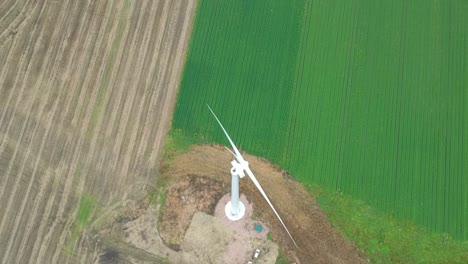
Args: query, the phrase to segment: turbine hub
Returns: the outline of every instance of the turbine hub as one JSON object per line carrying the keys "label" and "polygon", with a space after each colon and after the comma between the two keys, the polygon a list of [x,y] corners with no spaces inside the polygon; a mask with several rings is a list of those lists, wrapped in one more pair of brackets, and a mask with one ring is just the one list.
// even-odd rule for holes
{"label": "turbine hub", "polygon": [[243,167],[240,163],[235,160],[231,161],[232,166],[231,171],[232,174],[237,175],[241,178],[243,178],[245,175]]}

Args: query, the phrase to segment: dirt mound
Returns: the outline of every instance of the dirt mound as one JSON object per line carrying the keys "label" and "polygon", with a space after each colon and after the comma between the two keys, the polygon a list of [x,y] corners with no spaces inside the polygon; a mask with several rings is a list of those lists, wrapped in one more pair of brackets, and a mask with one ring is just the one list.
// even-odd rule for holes
{"label": "dirt mound", "polygon": [[[244,178],[241,182],[240,190],[254,205],[254,216],[269,226],[274,241],[277,242],[290,260],[297,263],[367,263],[365,257],[351,242],[341,237],[332,227],[328,221],[327,217],[310,194],[298,183],[293,180],[277,167],[262,159],[244,153],[244,158],[249,161],[252,170],[289,229],[300,248],[296,248],[276,217],[250,180]],[[190,195],[185,197],[186,201],[204,200],[202,207],[206,210],[212,206],[211,200],[215,204],[222,194],[229,191],[231,154],[221,146],[213,145],[196,145],[191,147],[190,151],[174,158],[168,165],[168,170],[164,172],[164,176],[177,183],[169,189],[166,208],[172,208],[163,212],[168,218],[164,221],[179,219],[170,226],[163,226],[162,230],[177,232],[184,231],[183,226],[188,224],[196,209],[200,210],[195,205],[182,208],[188,208],[175,213],[172,205],[179,206],[182,200],[181,196]],[[195,188],[186,188],[190,181],[194,181],[199,186]],[[209,202],[207,197],[211,194],[215,194]],[[216,188],[206,186],[213,186],[208,179],[215,183]]]}

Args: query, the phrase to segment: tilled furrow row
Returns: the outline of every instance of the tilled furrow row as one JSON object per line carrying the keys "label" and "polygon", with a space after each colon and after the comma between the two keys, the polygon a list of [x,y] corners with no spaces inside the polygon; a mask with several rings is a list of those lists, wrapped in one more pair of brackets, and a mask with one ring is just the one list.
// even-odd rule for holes
{"label": "tilled furrow row", "polygon": [[[41,121],[46,124],[46,131],[44,136],[37,136],[38,140],[41,139],[39,150],[35,163],[33,173],[23,203],[21,207],[20,219],[29,219],[29,223],[25,224],[26,228],[22,234],[21,246],[18,252],[25,253],[23,250],[25,248],[28,241],[29,233],[32,230],[31,227],[36,224],[38,211],[36,205],[31,208],[35,208],[33,217],[26,217],[22,215],[25,207],[25,202],[29,200],[28,197],[30,193],[30,189],[36,187],[31,181],[43,173],[36,171],[40,161],[44,159],[42,153],[46,155],[50,152],[44,149],[50,149],[50,145],[45,143],[50,142],[48,139],[49,134],[53,128],[60,130],[61,127],[57,128],[53,125],[55,117],[61,112],[57,110],[61,98],[64,93],[64,89],[60,89],[61,85],[56,78],[49,78],[45,85],[47,87],[58,87],[55,89],[49,89],[53,91],[59,90],[58,96],[45,96],[46,99],[43,99],[43,106],[40,112],[45,114],[42,118],[40,113],[37,119]],[[63,64],[63,53],[65,49],[66,43],[64,39],[70,29],[71,21],[67,19],[68,23],[60,23],[60,25],[67,25],[67,30],[62,30],[58,31],[62,33],[65,31],[65,34],[58,34],[61,37],[57,40],[61,43],[60,51],[54,66],[52,67],[53,71],[52,76],[56,76]],[[64,140],[62,134],[58,133],[57,135],[60,136],[60,141],[59,146],[63,146]],[[23,254],[12,254],[16,256],[16,263]],[[62,20],[64,20],[71,17],[63,15]],[[52,110],[46,107],[51,104],[53,104]],[[38,202],[35,198],[35,203]],[[16,228],[15,230],[12,232],[16,232]]]}
{"label": "tilled furrow row", "polygon": [[[1,132],[7,134],[11,125],[14,113],[14,111],[10,111],[8,116],[7,111],[11,108],[16,109],[18,102],[14,102],[20,99],[24,92],[25,86],[23,83],[29,76],[31,65],[31,56],[38,47],[40,43],[40,38],[44,32],[43,27],[41,27],[45,22],[44,14],[45,8],[42,8],[36,19],[37,23],[28,27],[28,31],[27,36],[21,36],[27,39],[27,41],[19,41],[13,43],[13,50],[7,60],[7,66],[4,68],[0,77],[3,81],[2,90],[3,95],[0,100],[0,101],[4,107],[0,121],[0,126]],[[3,138],[0,142],[0,153],[3,146],[6,138]]]}
{"label": "tilled furrow row", "polygon": [[[20,145],[27,146],[27,153],[24,158],[29,158],[29,146],[31,146],[34,132],[34,119],[31,114],[26,117],[28,118],[24,121],[20,131],[9,131],[15,118],[15,113],[30,113],[35,111],[40,103],[35,100],[38,93],[38,87],[32,85],[32,90],[26,87],[29,80],[22,82],[21,92],[15,104],[13,113],[8,123],[6,134],[11,133],[17,133],[20,135],[13,155],[13,161],[15,161],[20,149]],[[35,64],[32,68],[37,67],[42,67],[47,64],[50,60],[44,60],[39,56],[33,56],[36,54],[40,54],[40,48],[34,50],[34,52],[31,56]],[[13,189],[9,189],[13,194],[17,194],[16,189],[21,178],[22,177],[14,177],[11,171],[12,166],[10,165],[6,171],[6,176],[7,182],[11,176],[16,179]],[[32,73],[31,79],[37,76],[41,82],[46,72],[41,72],[41,74],[36,73]],[[12,204],[12,196],[8,195],[8,205],[6,211],[7,213]],[[3,217],[0,226],[0,230],[5,229],[5,219],[8,217]],[[3,185],[0,193],[0,197],[4,196],[7,185]],[[51,38],[46,38],[40,40],[46,42],[51,41]],[[20,167],[19,175],[22,175],[22,171]],[[23,158],[22,162],[23,164],[27,161]],[[48,53],[50,57],[54,57],[52,54]],[[30,80],[30,84],[32,84],[33,80]],[[34,58],[39,57],[37,61]],[[30,76],[26,74],[25,78]],[[6,140],[1,143],[4,144]],[[49,92],[50,90],[45,91]]]}
{"label": "tilled furrow row", "polygon": [[[155,12],[154,8],[158,3],[152,3],[152,8],[148,8],[143,17],[142,22],[139,26],[133,42],[129,49],[132,54],[136,54],[127,65],[130,66],[125,68],[124,81],[120,85],[124,89],[124,95],[121,96],[121,106],[115,118],[119,118],[112,123],[119,126],[112,126],[110,130],[117,134],[113,138],[113,143],[112,156],[108,160],[102,188],[108,188],[112,190],[120,187],[115,185],[116,180],[122,177],[122,172],[116,169],[118,158],[126,154],[121,152],[122,146],[130,144],[132,140],[128,138],[127,129],[133,130],[138,128],[135,124],[135,118],[130,118],[134,115],[133,106],[142,102],[140,96],[145,94],[142,87],[136,84],[140,78],[143,71],[142,63],[147,55],[147,46],[150,40],[148,30],[155,26],[153,19]],[[127,87],[132,87],[135,89],[125,89]],[[149,12],[151,15],[148,21]],[[108,180],[112,177],[111,181]]]}
{"label": "tilled furrow row", "polygon": [[[76,206],[80,196],[83,191],[84,181],[84,174],[87,173],[86,168],[90,161],[86,162],[81,161],[82,150],[84,147],[86,126],[82,125],[77,133],[73,144],[67,145],[67,150],[62,160],[68,160],[68,162],[64,162],[59,166],[67,176],[63,188],[62,198],[58,206],[54,219],[43,240],[38,253],[38,263],[50,262],[57,259],[64,250],[65,240],[76,217]],[[100,30],[96,30],[99,34],[97,41],[93,43],[87,42],[88,45],[97,45],[97,49],[92,49],[93,53],[99,51],[108,40],[109,36],[108,31]],[[94,90],[87,88],[95,86],[88,86],[93,77],[91,77],[95,72],[94,67],[86,70],[85,80],[80,89],[84,91],[92,93]],[[115,2],[104,8],[105,15],[102,24],[106,26],[110,24],[112,13],[115,7]],[[83,108],[77,110],[79,114],[84,114],[79,111],[87,110],[86,116],[81,120],[83,124],[89,122],[90,112],[87,106],[83,106]],[[93,65],[101,65],[95,61],[93,56]],[[55,250],[51,252],[49,248],[54,248]],[[88,96],[94,97],[90,93]]]}
{"label": "tilled furrow row", "polygon": [[[9,15],[0,17],[0,66],[0,104],[0,233],[0,263],[89,263],[95,260],[101,246],[88,235],[88,226],[84,226],[79,208],[83,197],[93,197],[106,214],[120,206],[124,199],[140,197],[149,178],[154,179],[157,163],[160,146],[168,126],[183,62],[196,1],[143,0],[81,1],[32,0],[12,1],[7,0],[0,4],[0,13]],[[91,219],[106,217],[94,215],[91,210]]]}
{"label": "tilled furrow row", "polygon": [[[175,9],[176,5],[181,4],[174,1],[175,2],[165,3],[161,16],[161,21],[158,27],[156,43],[155,44],[156,50],[152,59],[154,63],[149,68],[152,70],[148,73],[154,80],[159,80],[168,60],[170,59],[170,55],[166,47],[165,41],[171,37],[168,37],[171,20],[177,16],[172,17],[167,14],[173,14]],[[150,83],[146,89],[151,92],[149,97],[150,101],[148,105],[141,104],[138,113],[140,118],[137,117],[133,120],[139,120],[138,124],[141,126],[140,131],[135,130],[131,135],[130,142],[136,142],[138,136],[144,141],[145,139],[145,135],[150,132],[148,126],[146,126],[146,122],[142,122],[141,116],[146,114],[149,115],[155,110],[154,106],[151,102],[154,102],[154,97],[159,97],[161,91],[159,88],[158,84]],[[123,155],[120,157],[124,160],[118,163],[122,165],[116,169],[126,175],[132,175],[131,166],[132,160],[135,160],[137,155],[139,155],[137,144],[130,144],[127,149],[123,149],[120,151],[124,153],[129,152],[137,152],[133,155]],[[139,179],[131,179],[132,181],[137,183],[142,181],[142,177],[140,175]],[[120,179],[115,183],[119,185],[123,184],[122,179]],[[153,121],[159,119],[159,117],[155,117],[151,122],[158,123]]]}
{"label": "tilled furrow row", "polygon": [[[29,196],[32,192],[33,194],[37,193],[30,191],[37,186],[36,181],[37,171],[41,154],[45,142],[44,139],[40,145],[40,150],[35,162],[32,173],[30,175],[28,184],[19,181],[20,177],[16,177],[17,180],[11,190],[18,198],[12,195],[9,197],[8,204],[6,211],[14,226],[12,230],[9,226],[11,236],[3,258],[3,262],[9,262],[8,257],[10,253],[10,249],[16,245],[19,240],[17,240],[18,234],[18,229],[22,220],[30,219],[30,217],[23,216],[27,202],[29,202]],[[36,142],[34,139],[39,126],[36,122],[36,126],[32,126],[28,129],[22,130],[21,135],[25,131],[32,131],[30,143],[23,143],[28,146],[25,158],[22,162],[19,172],[17,174],[22,176],[25,168],[30,167],[32,162],[29,159],[31,150],[33,149]],[[56,51],[51,54],[46,53],[45,56],[49,59],[46,63],[46,71],[44,71],[39,80],[39,86],[43,86],[43,79],[45,75],[49,76],[49,69],[52,76],[54,71],[57,67],[59,55]],[[39,90],[40,92],[40,87],[35,89],[34,102],[28,112],[37,112],[39,113],[35,120],[40,120],[48,100],[41,100]],[[61,28],[57,27],[51,37],[53,46],[58,46],[64,36],[58,33],[62,32]],[[13,201],[20,201],[19,211],[16,207],[15,209],[16,214],[8,212],[12,209]],[[54,89],[46,89],[45,97],[46,99],[53,90]],[[5,218],[1,221],[0,230],[5,228]],[[63,19],[67,10],[66,8],[62,8]],[[45,138],[44,134],[36,135],[40,138]],[[33,115],[29,115],[26,123],[29,123],[29,118],[34,117]],[[40,105],[35,111],[33,105]],[[13,252],[12,256],[18,256]],[[51,114],[46,112],[46,116]],[[67,7],[65,4],[63,7]],[[30,210],[27,211],[29,214]]]}
{"label": "tilled furrow row", "polygon": [[[193,20],[193,11],[196,3],[192,1],[189,5],[180,5],[177,18],[174,22],[173,20],[174,25],[173,29],[176,33],[172,39],[172,41],[167,41],[170,45],[170,52],[172,55],[167,66],[166,76],[162,77],[163,81],[160,87],[163,100],[161,100],[155,104],[152,104],[151,108],[159,114],[153,113],[153,116],[149,115],[150,119],[147,120],[149,126],[152,130],[151,137],[143,137],[142,142],[149,142],[152,144],[140,144],[140,150],[142,145],[145,147],[143,152],[140,152],[142,157],[148,157],[146,161],[148,165],[143,167],[146,169],[142,172],[147,182],[156,173],[155,166],[150,165],[156,163],[163,143],[163,139],[167,128],[160,128],[161,123],[149,122],[159,116],[166,116],[170,115],[171,107],[175,102],[175,93],[171,93],[166,87],[176,87],[179,83],[179,77],[182,73],[182,66],[184,58],[184,54],[177,51],[185,49],[188,45],[188,41],[183,36],[187,35]],[[166,93],[163,92],[165,89]]]}

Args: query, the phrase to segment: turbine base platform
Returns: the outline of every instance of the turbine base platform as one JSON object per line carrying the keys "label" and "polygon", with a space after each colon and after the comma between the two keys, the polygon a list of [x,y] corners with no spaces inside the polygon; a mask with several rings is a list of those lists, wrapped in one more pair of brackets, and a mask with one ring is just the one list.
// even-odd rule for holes
{"label": "turbine base platform", "polygon": [[238,214],[234,215],[231,212],[231,201],[230,201],[226,204],[225,209],[225,213],[228,219],[232,221],[237,221],[241,219],[242,219],[245,214],[246,210],[244,205],[241,200],[240,202],[239,200],[239,210]]}

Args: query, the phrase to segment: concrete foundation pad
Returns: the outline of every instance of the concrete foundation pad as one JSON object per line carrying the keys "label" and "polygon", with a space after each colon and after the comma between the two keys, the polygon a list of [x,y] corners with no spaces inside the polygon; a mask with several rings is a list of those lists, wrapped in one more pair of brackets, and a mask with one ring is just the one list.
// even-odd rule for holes
{"label": "concrete foundation pad", "polygon": [[237,221],[243,218],[245,214],[245,208],[244,204],[240,201],[239,202],[239,212],[236,214],[232,214],[232,205],[230,200],[225,206],[225,214],[228,219],[232,221]]}

